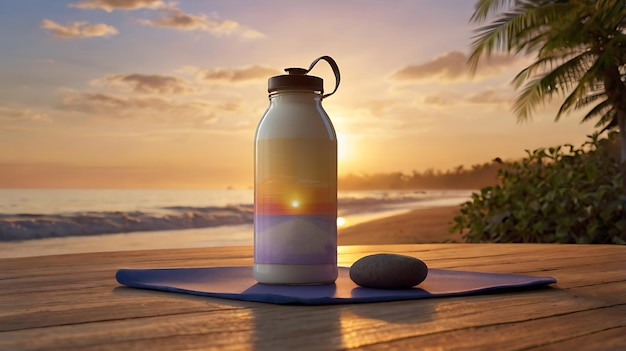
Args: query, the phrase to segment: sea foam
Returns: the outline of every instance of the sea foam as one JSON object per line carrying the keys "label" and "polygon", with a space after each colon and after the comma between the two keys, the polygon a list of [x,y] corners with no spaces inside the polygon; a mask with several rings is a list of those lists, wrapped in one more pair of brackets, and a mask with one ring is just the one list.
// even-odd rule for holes
{"label": "sea foam", "polygon": [[170,213],[148,213],[139,211],[125,212],[80,212],[58,215],[34,215],[30,214],[0,215],[0,241],[26,240],[40,238],[105,234],[114,233],[199,228],[252,223],[253,217],[253,205],[240,205],[237,206],[193,208],[187,207],[169,207]]}

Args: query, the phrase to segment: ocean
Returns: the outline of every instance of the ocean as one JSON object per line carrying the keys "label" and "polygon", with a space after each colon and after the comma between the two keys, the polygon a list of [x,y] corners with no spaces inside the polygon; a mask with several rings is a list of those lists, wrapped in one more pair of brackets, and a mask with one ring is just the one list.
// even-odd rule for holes
{"label": "ocean", "polygon": [[[0,257],[14,257],[47,254],[84,252],[108,250],[253,245],[253,191],[240,189],[224,190],[134,189],[0,189]],[[374,191],[345,191],[338,194],[338,224],[340,228],[420,208],[457,205],[468,200],[473,190],[394,191],[390,190]]]}

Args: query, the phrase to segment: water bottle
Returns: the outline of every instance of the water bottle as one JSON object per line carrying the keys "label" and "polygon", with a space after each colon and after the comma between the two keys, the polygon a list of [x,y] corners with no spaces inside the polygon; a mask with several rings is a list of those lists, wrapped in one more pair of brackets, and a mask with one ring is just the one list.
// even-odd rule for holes
{"label": "water bottle", "polygon": [[[286,74],[272,77],[268,79],[269,106],[258,125],[255,137],[254,243],[254,277],[259,283],[274,284],[331,284],[337,279],[337,140],[333,125],[322,106],[322,100],[335,92],[339,86],[340,74],[336,63],[330,56],[323,56],[313,61],[309,68],[286,68]],[[334,90],[328,94],[324,94],[322,78],[307,74],[321,60],[327,61],[333,70],[336,82]]]}

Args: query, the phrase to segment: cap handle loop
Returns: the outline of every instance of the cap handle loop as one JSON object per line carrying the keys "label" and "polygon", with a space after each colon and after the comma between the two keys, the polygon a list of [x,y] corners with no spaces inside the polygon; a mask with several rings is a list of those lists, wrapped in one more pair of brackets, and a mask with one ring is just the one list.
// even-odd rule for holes
{"label": "cap handle loop", "polygon": [[323,99],[335,93],[340,83],[340,74],[338,66],[334,59],[329,56],[321,56],[313,61],[306,72],[306,73],[310,72],[317,63],[321,60],[325,60],[331,67],[335,76],[336,83],[333,91],[329,93],[322,96],[322,100]]}

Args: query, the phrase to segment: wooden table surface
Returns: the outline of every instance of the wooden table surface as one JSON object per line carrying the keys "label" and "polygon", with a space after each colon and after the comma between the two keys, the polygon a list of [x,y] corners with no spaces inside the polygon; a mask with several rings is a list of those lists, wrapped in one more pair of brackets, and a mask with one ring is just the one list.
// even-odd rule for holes
{"label": "wooden table surface", "polygon": [[381,252],[397,252],[421,258],[431,267],[488,272],[554,276],[559,282],[548,288],[492,294],[407,301],[318,306],[286,306],[211,298],[120,287],[113,276],[118,268],[187,267],[252,265],[252,248],[248,247],[161,250],[82,254],[5,259],[0,259],[0,350],[113,350],[260,349],[264,350],[403,349],[540,350],[626,350],[626,247],[602,245],[474,244],[423,244],[383,246],[344,246],[339,248],[339,265],[349,265],[366,254]]}

